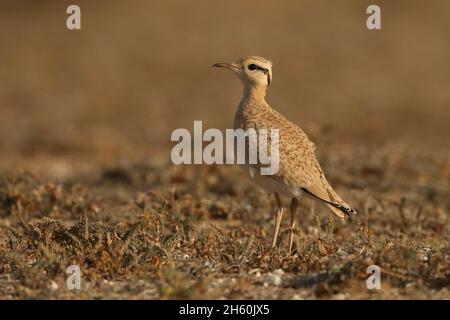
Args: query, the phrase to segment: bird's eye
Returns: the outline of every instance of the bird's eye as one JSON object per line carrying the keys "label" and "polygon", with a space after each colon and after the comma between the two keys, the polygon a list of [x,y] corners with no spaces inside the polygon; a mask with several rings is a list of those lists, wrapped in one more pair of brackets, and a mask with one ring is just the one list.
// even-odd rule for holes
{"label": "bird's eye", "polygon": [[249,70],[256,70],[257,68],[258,67],[254,64],[250,64],[248,67]]}

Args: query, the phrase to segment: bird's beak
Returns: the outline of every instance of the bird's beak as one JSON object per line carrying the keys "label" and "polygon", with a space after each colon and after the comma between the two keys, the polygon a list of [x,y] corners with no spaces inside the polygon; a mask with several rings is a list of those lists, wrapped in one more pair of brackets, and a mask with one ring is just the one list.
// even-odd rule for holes
{"label": "bird's beak", "polygon": [[239,69],[239,66],[237,64],[233,63],[217,63],[212,66],[213,67],[220,67],[225,68],[230,70],[234,70]]}

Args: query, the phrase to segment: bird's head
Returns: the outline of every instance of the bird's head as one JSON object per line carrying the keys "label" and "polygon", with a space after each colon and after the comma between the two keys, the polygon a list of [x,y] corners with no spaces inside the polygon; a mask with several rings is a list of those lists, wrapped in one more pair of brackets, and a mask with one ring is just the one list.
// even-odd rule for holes
{"label": "bird's head", "polygon": [[264,58],[256,56],[250,56],[239,59],[235,62],[223,63],[217,63],[212,66],[215,67],[221,67],[226,68],[234,72],[241,80],[245,86],[254,87],[254,86],[267,88],[271,84],[272,80],[272,62]]}

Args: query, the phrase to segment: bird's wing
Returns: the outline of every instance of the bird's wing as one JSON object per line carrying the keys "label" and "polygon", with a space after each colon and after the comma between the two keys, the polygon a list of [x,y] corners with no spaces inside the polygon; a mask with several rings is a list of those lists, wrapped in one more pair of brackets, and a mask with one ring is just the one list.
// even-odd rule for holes
{"label": "bird's wing", "polygon": [[300,189],[325,203],[338,217],[343,218],[347,215],[356,213],[346,202],[342,200],[329,184],[315,155],[315,146],[309,139],[302,129],[291,122],[273,109],[273,113],[262,121],[256,121],[256,127],[263,128],[263,127],[278,128],[280,141],[279,148],[279,171],[273,178],[279,180],[292,187]]}
{"label": "bird's wing", "polygon": [[334,214],[343,219],[345,215],[356,214],[356,211],[351,208],[334,190],[329,183],[326,178],[316,158],[312,161],[314,162],[316,169],[314,177],[311,183],[300,188],[308,194],[322,201],[331,209]]}

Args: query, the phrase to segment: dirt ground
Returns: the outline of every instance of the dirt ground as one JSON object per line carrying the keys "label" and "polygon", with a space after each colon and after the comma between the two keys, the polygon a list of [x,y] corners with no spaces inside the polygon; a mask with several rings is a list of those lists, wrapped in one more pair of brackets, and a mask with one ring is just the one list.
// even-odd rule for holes
{"label": "dirt ground", "polygon": [[[450,175],[450,63],[450,3],[439,1],[380,1],[383,29],[369,32],[365,25],[367,1],[285,1],[283,5],[270,1],[229,1],[222,3],[203,0],[193,3],[178,1],[130,1],[78,1],[82,11],[82,31],[68,31],[65,26],[67,1],[25,1],[0,3],[0,220],[0,299],[450,299],[449,245]],[[275,108],[304,129],[317,146],[317,156],[331,184],[360,214],[343,222],[333,217],[327,208],[309,199],[302,199],[295,232],[294,253],[287,253],[288,219],[284,219],[279,248],[271,249],[276,200],[244,177],[237,166],[174,166],[170,160],[170,133],[177,128],[193,129],[193,120],[202,120],[204,128],[230,128],[242,89],[238,80],[226,72],[209,68],[213,63],[228,61],[246,55],[260,55],[274,60],[274,79],[267,99]],[[367,290],[367,266],[381,266],[381,290]],[[66,268],[77,264],[81,271],[81,290],[68,290]]]}

